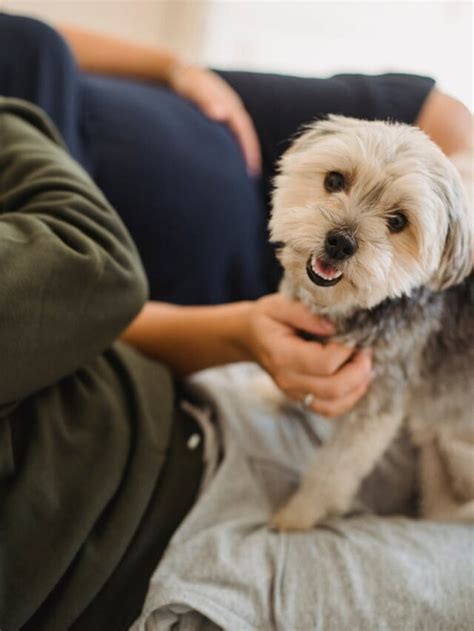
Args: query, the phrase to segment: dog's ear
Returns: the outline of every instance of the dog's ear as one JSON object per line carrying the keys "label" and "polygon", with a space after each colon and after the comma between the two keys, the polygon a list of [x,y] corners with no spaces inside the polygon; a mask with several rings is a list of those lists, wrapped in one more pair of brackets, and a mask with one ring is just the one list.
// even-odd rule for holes
{"label": "dog's ear", "polygon": [[303,126],[298,134],[285,154],[289,155],[304,151],[311,147],[314,143],[323,138],[334,134],[342,132],[349,127],[360,125],[361,121],[348,117],[336,115],[330,115],[326,118],[317,120],[307,125]]}
{"label": "dog's ear", "polygon": [[439,266],[430,284],[433,289],[442,290],[460,283],[467,276],[472,272],[474,265],[474,209],[468,190],[472,183],[472,170],[466,179],[466,173],[462,173],[462,181],[459,173],[460,169],[451,168],[451,178],[437,178],[440,195],[445,205],[448,216],[447,232]]}

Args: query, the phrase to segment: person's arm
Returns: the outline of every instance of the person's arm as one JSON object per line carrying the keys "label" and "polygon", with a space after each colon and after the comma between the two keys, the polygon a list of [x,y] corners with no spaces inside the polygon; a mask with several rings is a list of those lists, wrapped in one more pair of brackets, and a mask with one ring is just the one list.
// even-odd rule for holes
{"label": "person's arm", "polygon": [[240,144],[249,172],[255,174],[260,173],[261,163],[259,141],[251,119],[237,93],[222,79],[212,71],[194,64],[185,63],[179,56],[162,47],[152,47],[134,43],[115,37],[90,31],[67,25],[60,25],[58,29],[70,46],[80,67],[87,72],[121,76],[163,83],[185,98],[195,103],[209,118],[228,125]]}
{"label": "person's arm", "polygon": [[70,46],[81,69],[87,72],[121,76],[159,82],[168,84],[173,70],[180,62],[178,56],[165,48],[146,46],[125,41],[119,38],[67,25],[59,25],[58,29]]}
{"label": "person's arm", "polygon": [[19,101],[0,98],[0,394],[0,404],[14,402],[70,374],[109,346],[142,307],[146,297],[147,285],[137,252],[122,222],[90,179],[59,145],[55,132],[40,111]]}
{"label": "person's arm", "polygon": [[415,123],[439,146],[452,162],[460,174],[471,209],[471,237],[474,244],[474,117],[467,107],[459,101],[437,90],[432,90],[425,102]]}
{"label": "person's arm", "polygon": [[474,118],[468,108],[458,100],[437,90],[433,89],[428,96],[417,118],[416,123],[443,151],[447,156],[467,150],[472,150],[474,146]]}
{"label": "person's arm", "polygon": [[367,353],[353,353],[353,349],[330,343],[323,345],[316,342],[303,341],[296,332],[302,330],[318,335],[329,335],[333,328],[321,319],[311,315],[301,303],[289,300],[278,293],[256,301],[206,307],[183,307],[150,301],[121,337],[145,353],[166,362],[179,377],[201,369],[236,361],[256,361],[271,375],[279,387],[293,400],[301,401],[305,394],[312,393],[316,398],[312,409],[328,417],[339,416],[350,409],[368,388],[371,378],[371,360]]}

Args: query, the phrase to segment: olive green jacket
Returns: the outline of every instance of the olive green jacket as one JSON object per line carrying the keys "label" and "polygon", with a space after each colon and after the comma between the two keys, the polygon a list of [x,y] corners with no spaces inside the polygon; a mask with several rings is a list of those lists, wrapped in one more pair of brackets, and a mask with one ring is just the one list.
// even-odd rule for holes
{"label": "olive green jacket", "polygon": [[0,630],[10,631],[25,627],[50,630],[65,630],[93,600],[123,558],[150,501],[163,465],[170,432],[173,403],[172,383],[167,370],[124,345],[112,343],[144,304],[148,288],[136,249],[117,215],[81,168],[68,157],[55,130],[40,111],[22,101],[0,98]]}

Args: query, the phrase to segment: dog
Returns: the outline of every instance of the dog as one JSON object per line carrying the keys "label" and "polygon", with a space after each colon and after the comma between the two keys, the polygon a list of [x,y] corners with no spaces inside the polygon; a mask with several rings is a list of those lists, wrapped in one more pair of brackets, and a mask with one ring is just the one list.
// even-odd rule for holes
{"label": "dog", "polygon": [[280,290],[290,297],[302,301],[313,313],[327,316],[336,327],[335,341],[373,350],[376,377],[366,395],[351,412],[335,421],[335,431],[306,471],[297,492],[273,515],[272,526],[281,530],[305,530],[348,511],[363,479],[372,471],[405,422],[419,451],[422,517],[437,520],[474,520],[474,274],[474,214],[457,168],[421,130],[409,125],[332,116],[308,126],[281,158],[275,183],[269,228],[272,241],[278,244],[278,256],[284,272]]}

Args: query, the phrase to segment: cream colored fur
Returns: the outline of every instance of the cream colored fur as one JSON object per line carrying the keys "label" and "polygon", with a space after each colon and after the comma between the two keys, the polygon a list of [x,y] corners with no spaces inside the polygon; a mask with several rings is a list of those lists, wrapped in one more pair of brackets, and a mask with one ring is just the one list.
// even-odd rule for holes
{"label": "cream colored fur", "polygon": [[[347,512],[363,479],[370,473],[406,420],[421,451],[420,465],[424,515],[431,518],[474,519],[474,398],[474,387],[454,382],[450,392],[444,392],[441,384],[449,382],[449,374],[429,366],[442,362],[443,331],[449,324],[450,301],[459,302],[447,289],[460,285],[471,274],[474,260],[474,215],[465,190],[472,178],[471,156],[457,156],[457,169],[421,131],[410,126],[332,117],[309,127],[283,156],[276,180],[270,226],[272,240],[281,243],[279,256],[285,271],[281,291],[306,303],[314,312],[327,315],[337,325],[337,339],[374,349],[377,377],[370,391],[353,412],[335,421],[337,429],[307,471],[298,491],[274,517],[273,525],[280,529],[304,530],[330,517]],[[341,281],[331,287],[314,284],[306,269],[312,256],[325,257],[325,239],[331,230],[347,230],[357,239],[358,249],[352,257],[332,263],[343,273]],[[474,356],[471,332],[460,332],[458,341],[446,353],[451,364],[451,374],[468,380],[467,367]],[[347,185],[343,191],[329,193],[324,186],[325,175],[332,171],[343,174]],[[402,210],[409,223],[402,232],[393,234],[386,226],[389,216]]]}

